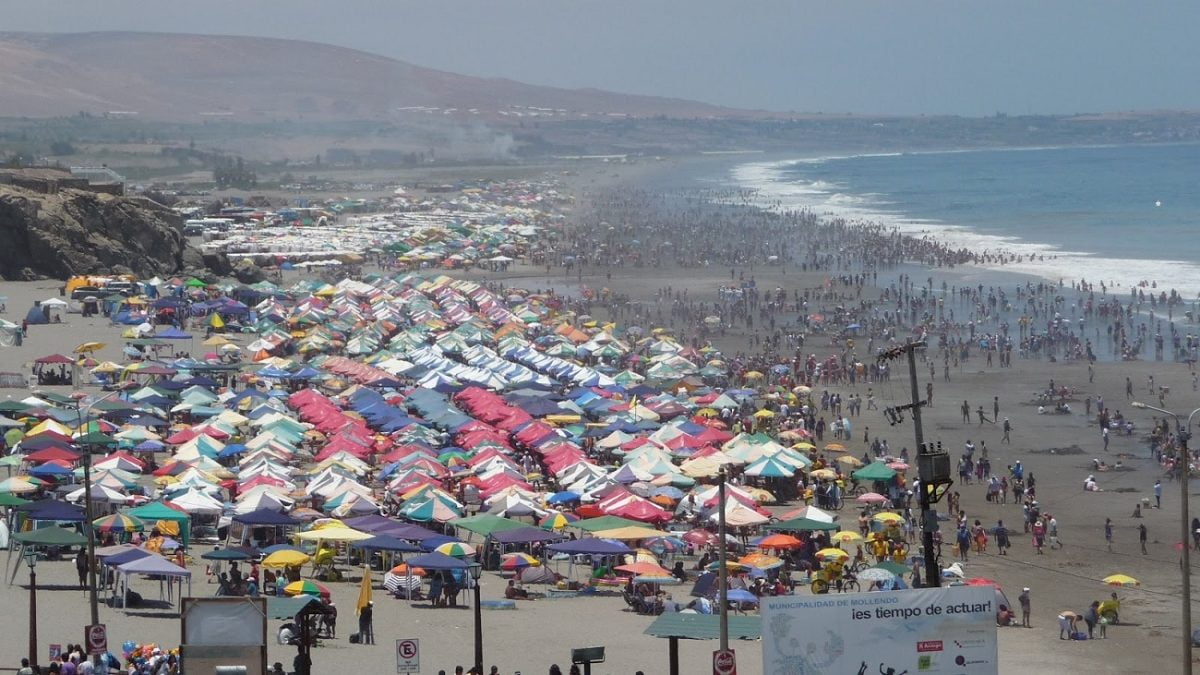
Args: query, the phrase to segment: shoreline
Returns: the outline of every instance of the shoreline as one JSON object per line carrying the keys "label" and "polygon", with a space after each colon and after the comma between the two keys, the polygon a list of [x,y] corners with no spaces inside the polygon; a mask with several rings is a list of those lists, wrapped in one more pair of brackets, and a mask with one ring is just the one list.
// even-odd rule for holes
{"label": "shoreline", "polygon": [[[1127,144],[1096,144],[1083,146],[1062,145],[1009,148],[963,148],[939,150],[841,154],[830,153],[730,164],[723,180],[726,185],[754,191],[762,197],[758,206],[773,210],[808,209],[825,218],[839,218],[868,225],[882,225],[908,236],[933,239],[949,246],[965,248],[987,258],[970,264],[989,270],[1029,275],[1051,283],[1103,280],[1111,288],[1127,290],[1146,282],[1158,281],[1158,290],[1182,289],[1184,297],[1200,298],[1200,278],[1194,278],[1182,285],[1174,285],[1172,280],[1187,276],[1196,277],[1195,263],[1184,259],[1132,258],[1114,258],[1101,252],[1069,250],[1057,244],[1033,241],[1018,235],[992,233],[969,223],[953,223],[938,219],[925,219],[887,210],[871,203],[835,206],[823,201],[822,197],[839,197],[842,186],[814,180],[791,179],[783,174],[786,169],[807,163],[879,157],[896,157],[1006,152],[1055,151],[1120,148]],[[1142,278],[1134,271],[1119,277],[1099,273],[1126,267],[1135,260],[1139,268],[1156,268],[1157,278]],[[1128,144],[1138,147],[1191,147],[1194,143]],[[1082,274],[1067,274],[1061,266],[1076,267]],[[849,197],[856,200],[873,194],[849,193]]]}

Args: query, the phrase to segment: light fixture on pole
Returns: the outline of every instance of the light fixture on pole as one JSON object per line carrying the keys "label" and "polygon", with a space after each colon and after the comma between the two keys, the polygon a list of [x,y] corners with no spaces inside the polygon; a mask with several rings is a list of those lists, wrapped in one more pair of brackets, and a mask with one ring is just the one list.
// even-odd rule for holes
{"label": "light fixture on pole", "polygon": [[27,549],[24,556],[29,569],[30,579],[29,620],[28,649],[28,656],[31,667],[37,668],[38,641],[37,634],[37,614],[36,595],[37,585],[36,576],[37,552],[32,549]]}
{"label": "light fixture on pole", "polygon": [[478,562],[471,562],[468,566],[468,571],[474,586],[474,652],[475,670],[479,675],[483,674],[483,662],[482,617],[481,611],[480,580],[483,566]]}
{"label": "light fixture on pole", "polygon": [[1174,419],[1176,423],[1176,435],[1178,442],[1178,452],[1177,465],[1180,469],[1179,474],[1181,501],[1181,534],[1182,612],[1183,672],[1187,675],[1192,674],[1191,596],[1190,567],[1190,544],[1192,532],[1190,526],[1189,500],[1190,460],[1187,444],[1190,438],[1193,418],[1200,412],[1200,408],[1192,411],[1186,418],[1186,423],[1181,423],[1179,414],[1167,410],[1136,401],[1131,404],[1136,408],[1157,411]]}

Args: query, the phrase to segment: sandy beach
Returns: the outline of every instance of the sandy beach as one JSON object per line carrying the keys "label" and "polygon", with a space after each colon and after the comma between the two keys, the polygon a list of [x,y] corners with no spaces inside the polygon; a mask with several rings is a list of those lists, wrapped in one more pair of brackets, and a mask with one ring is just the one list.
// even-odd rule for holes
{"label": "sandy beach", "polygon": [[[1014,601],[1024,586],[1032,589],[1033,629],[999,628],[1001,673],[1129,672],[1173,671],[1178,663],[1180,623],[1179,485],[1168,480],[1150,454],[1146,436],[1152,415],[1131,409],[1124,382],[1131,377],[1136,397],[1158,405],[1145,386],[1147,375],[1170,390],[1166,407],[1185,413],[1200,404],[1186,363],[1100,359],[1090,377],[1087,362],[1014,357],[1012,368],[989,367],[977,354],[944,377],[938,360],[933,405],[924,410],[925,439],[943,442],[955,458],[966,440],[987,444],[995,474],[1019,459],[1037,478],[1037,501],[1058,520],[1062,548],[1037,553],[1020,530],[1020,505],[988,503],[982,484],[957,485],[968,520],[993,525],[1000,518],[1014,531],[1010,555],[973,554],[965,567],[969,576],[996,579]],[[553,662],[566,669],[572,647],[607,646],[607,662],[592,668],[595,675],[667,672],[667,642],[642,634],[652,618],[627,612],[621,597],[588,597],[520,602],[517,611],[484,611],[485,666],[498,665],[500,673],[544,673]],[[314,673],[395,671],[394,639],[419,638],[423,673],[449,672],[472,661],[472,613],[466,609],[431,609],[386,596],[376,575],[375,646],[350,645],[346,639],[354,623],[355,581],[332,584],[334,602],[343,610],[337,638],[314,650]],[[729,282],[728,268],[684,268],[669,263],[661,267],[586,268],[580,275],[557,267],[547,276],[544,266],[513,265],[505,276],[476,270],[458,275],[530,288],[602,288],[653,305],[657,288],[688,289],[692,300],[715,301],[720,286]],[[0,371],[28,372],[32,360],[92,340],[106,343],[96,360],[120,360],[121,330],[104,319],[65,314],[63,324],[31,327],[23,346],[0,349]],[[47,645],[80,642],[87,617],[87,595],[74,586],[75,568],[66,561],[39,564],[38,616],[43,664]],[[1055,616],[1064,609],[1080,612],[1112,591],[1099,580],[1118,571],[1138,578],[1142,587],[1122,589],[1122,624],[1108,627],[1107,640],[1059,641]],[[108,625],[110,648],[129,640],[175,646],[180,640],[179,623],[170,612],[132,613],[102,606],[101,621]],[[25,653],[27,573],[22,566],[13,585],[0,585],[0,601],[9,607],[8,639],[0,641],[0,666],[14,666]],[[821,287],[836,270],[802,271],[796,265],[760,266],[751,269],[760,288],[807,289]],[[887,440],[892,448],[914,447],[911,421],[892,426],[877,411],[862,411],[849,454],[863,456],[862,430]],[[1096,424],[1083,414],[1082,399],[1099,396],[1139,425],[1134,436],[1113,435],[1106,451]],[[8,320],[18,322],[33,301],[57,296],[60,282],[3,283]],[[1003,443],[1000,425],[963,423],[958,406],[963,401],[990,409],[994,396],[1013,427],[1011,444]],[[1039,414],[1034,396],[1052,381],[1073,390],[1071,415]],[[886,385],[834,385],[827,389],[848,393],[875,387],[882,407],[907,403],[907,381],[896,376]],[[683,673],[708,673],[715,642],[684,642],[680,649]],[[968,266],[937,272],[960,287],[991,283],[995,274]],[[754,642],[735,642],[740,673],[756,673],[762,670],[761,644]],[[727,353],[749,350],[751,332],[735,328],[713,341]],[[1161,509],[1147,509],[1141,521],[1130,517],[1138,501],[1153,497],[1152,486],[1162,476],[1165,489]],[[1120,460],[1124,470],[1096,473],[1101,492],[1084,492],[1083,481],[1092,472],[1093,457],[1111,465]],[[481,588],[484,600],[502,597],[505,580],[487,572]],[[833,352],[826,336],[812,336],[804,350],[821,356]],[[213,593],[201,565],[194,565],[193,590],[198,595]],[[268,659],[290,666],[295,649],[271,644]],[[1105,517],[1116,524],[1113,550],[1108,552],[1104,539]],[[1137,526],[1143,522],[1150,532],[1146,555],[1139,551]],[[900,269],[881,271],[874,285],[886,288]],[[573,180],[577,189],[587,190],[600,169]],[[0,392],[4,398],[21,399],[29,392],[15,389]],[[925,361],[918,365],[922,389],[929,378]],[[852,523],[855,512],[847,507],[839,515]],[[852,648],[871,649],[845,635]],[[152,596],[151,582],[143,582],[142,593]],[[772,506],[784,511],[796,504]]]}

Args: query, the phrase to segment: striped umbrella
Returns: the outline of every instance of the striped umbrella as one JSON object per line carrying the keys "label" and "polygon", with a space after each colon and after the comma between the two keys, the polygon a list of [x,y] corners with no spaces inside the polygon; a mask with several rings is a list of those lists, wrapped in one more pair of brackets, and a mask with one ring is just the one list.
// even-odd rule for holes
{"label": "striped umbrella", "polygon": [[526,568],[540,566],[541,561],[526,553],[517,552],[517,553],[504,554],[501,569],[507,571],[513,571]]}
{"label": "striped umbrella", "polygon": [[331,596],[329,589],[318,583],[307,580],[302,580],[290,583],[284,589],[285,594],[291,596],[306,595],[319,596],[327,599]]}
{"label": "striped umbrella", "polygon": [[687,543],[680,539],[675,537],[656,537],[644,541],[644,547],[649,550],[658,555],[673,554],[681,551],[687,548]]}
{"label": "striped umbrella", "polygon": [[578,521],[579,517],[572,514],[553,512],[542,519],[539,524],[543,529],[552,530],[558,530],[567,527],[572,523]]}
{"label": "striped umbrella", "polygon": [[123,514],[114,514],[102,517],[93,521],[93,528],[97,531],[103,533],[121,533],[140,532],[145,530],[145,524],[140,519]]}
{"label": "striped umbrella", "polygon": [[467,557],[475,554],[475,548],[468,544],[461,542],[447,542],[437,547],[435,551],[452,557]]}

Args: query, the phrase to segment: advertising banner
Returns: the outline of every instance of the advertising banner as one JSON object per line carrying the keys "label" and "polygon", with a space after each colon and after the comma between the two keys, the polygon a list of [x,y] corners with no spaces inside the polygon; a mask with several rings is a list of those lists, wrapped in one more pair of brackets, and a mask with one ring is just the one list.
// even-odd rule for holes
{"label": "advertising banner", "polygon": [[762,597],[764,668],[765,675],[916,675],[924,673],[939,675],[995,675],[998,671],[996,629],[997,597],[992,587],[956,586],[951,587],[870,593]]}

